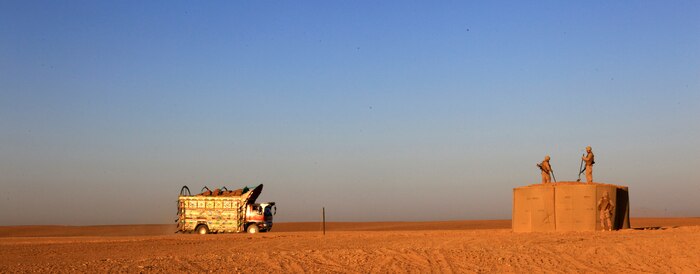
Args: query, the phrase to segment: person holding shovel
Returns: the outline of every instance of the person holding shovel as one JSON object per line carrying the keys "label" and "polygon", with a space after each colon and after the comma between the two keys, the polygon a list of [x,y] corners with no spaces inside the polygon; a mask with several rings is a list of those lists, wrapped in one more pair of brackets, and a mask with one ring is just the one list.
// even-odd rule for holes
{"label": "person holding shovel", "polygon": [[594,156],[591,146],[587,146],[586,149],[587,154],[586,155],[582,157],[582,161],[585,162],[585,174],[587,182],[588,183],[592,183],[593,181],[592,172],[593,174],[592,167],[594,163],[595,165]]}
{"label": "person holding shovel", "polygon": [[549,162],[550,161],[550,157],[548,154],[541,163],[536,165],[540,168],[541,172],[542,180],[542,184],[551,183],[550,174],[551,172],[553,176],[553,171]]}

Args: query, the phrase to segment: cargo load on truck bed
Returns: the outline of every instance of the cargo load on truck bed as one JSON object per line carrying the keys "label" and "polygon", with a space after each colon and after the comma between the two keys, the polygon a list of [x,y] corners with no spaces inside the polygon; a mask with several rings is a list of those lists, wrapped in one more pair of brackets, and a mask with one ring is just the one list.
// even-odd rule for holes
{"label": "cargo load on truck bed", "polygon": [[276,212],[275,202],[265,203],[255,203],[262,190],[263,184],[251,189],[247,187],[230,191],[224,187],[213,191],[205,186],[199,194],[191,195],[188,187],[184,185],[178,198],[178,232],[196,232],[200,234],[215,233],[238,232],[246,231],[250,233],[264,232],[272,229],[272,222],[273,216]]}
{"label": "cargo load on truck bed", "polygon": [[[250,190],[247,186],[243,188],[234,190],[228,190],[225,186],[220,189],[218,188],[214,190],[210,190],[209,188],[205,186],[202,190],[202,192],[196,195],[199,196],[241,196],[244,194],[248,193]],[[182,196],[182,191],[181,194]]]}

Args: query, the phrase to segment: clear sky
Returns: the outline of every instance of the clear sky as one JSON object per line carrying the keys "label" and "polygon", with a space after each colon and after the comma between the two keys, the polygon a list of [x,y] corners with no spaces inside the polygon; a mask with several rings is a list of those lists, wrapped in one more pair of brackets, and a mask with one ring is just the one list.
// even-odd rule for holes
{"label": "clear sky", "polygon": [[512,188],[540,181],[536,164],[548,153],[557,180],[576,180],[583,147],[591,145],[596,155],[595,181],[630,186],[631,216],[700,216],[700,2],[696,1],[454,1],[226,1],[220,2],[130,1],[1,1],[0,6],[0,225],[35,224],[171,223],[176,217],[176,197],[183,184],[197,191],[204,186],[238,188],[262,183],[266,186],[259,200],[278,202],[278,221],[314,221],[325,205],[329,221],[395,221],[511,218]]}

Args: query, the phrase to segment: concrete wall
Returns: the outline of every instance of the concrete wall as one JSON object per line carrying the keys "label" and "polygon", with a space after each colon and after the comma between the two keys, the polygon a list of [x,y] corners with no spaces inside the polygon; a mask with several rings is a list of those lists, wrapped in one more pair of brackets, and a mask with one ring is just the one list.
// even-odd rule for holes
{"label": "concrete wall", "polygon": [[512,227],[514,232],[553,231],[588,231],[601,230],[601,226],[597,204],[605,192],[609,193],[610,200],[616,205],[612,218],[614,229],[629,228],[629,197],[627,187],[605,184],[593,183],[561,182],[553,184],[540,184],[515,188],[513,190],[513,202]]}

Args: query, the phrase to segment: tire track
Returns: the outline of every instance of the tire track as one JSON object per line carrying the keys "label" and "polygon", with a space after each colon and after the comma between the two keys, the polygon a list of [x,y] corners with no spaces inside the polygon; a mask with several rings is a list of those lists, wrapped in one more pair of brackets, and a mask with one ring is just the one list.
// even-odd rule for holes
{"label": "tire track", "polygon": [[[583,261],[572,256],[566,253],[572,250],[557,250],[560,251],[556,253],[547,248],[540,245],[534,247],[534,249],[545,254],[549,255],[549,258],[555,258],[554,262],[562,266],[573,265],[577,269],[568,269],[565,271],[586,272],[600,272],[601,270],[592,267],[588,265]],[[561,261],[555,259],[560,259],[564,262]]]}

